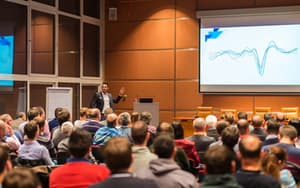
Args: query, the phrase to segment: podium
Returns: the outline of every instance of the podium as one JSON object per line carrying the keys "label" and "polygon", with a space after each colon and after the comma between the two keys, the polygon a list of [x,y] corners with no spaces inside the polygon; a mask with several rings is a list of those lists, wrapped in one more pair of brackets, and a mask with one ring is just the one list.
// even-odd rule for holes
{"label": "podium", "polygon": [[141,113],[146,111],[151,113],[152,115],[152,119],[151,124],[157,127],[159,124],[159,104],[158,102],[148,103],[134,102],[134,106],[133,110],[136,112],[137,112]]}

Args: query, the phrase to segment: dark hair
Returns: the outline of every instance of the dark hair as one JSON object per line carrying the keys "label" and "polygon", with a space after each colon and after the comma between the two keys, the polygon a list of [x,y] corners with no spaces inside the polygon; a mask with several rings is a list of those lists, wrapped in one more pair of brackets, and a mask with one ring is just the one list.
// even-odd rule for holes
{"label": "dark hair", "polygon": [[37,122],[38,121],[32,120],[26,124],[24,128],[24,134],[27,135],[28,138],[30,139],[34,139],[34,136],[35,138],[37,132],[39,131],[39,127]]}
{"label": "dark hair", "polygon": [[37,107],[33,107],[29,109],[27,113],[27,117],[30,122],[32,120],[39,115],[39,111]]}
{"label": "dark hair", "polygon": [[0,145],[0,173],[2,173],[4,171],[6,163],[10,158],[9,155],[9,149],[7,145],[1,144]]}
{"label": "dark hair", "polygon": [[232,126],[228,126],[230,127],[227,127],[223,130],[221,135],[222,137],[222,141],[224,145],[230,148],[232,148],[238,143],[239,137],[239,131],[236,127]]}
{"label": "dark hair", "polygon": [[222,119],[223,119],[228,122],[230,122],[228,123],[232,125],[234,122],[234,114],[231,112],[226,112],[222,115]]}
{"label": "dark hair", "polygon": [[131,129],[131,136],[135,144],[141,144],[145,141],[148,130],[147,124],[143,121],[138,121],[134,123]]}
{"label": "dark hair", "polygon": [[160,135],[155,138],[153,144],[154,151],[160,159],[161,158],[165,158],[169,159],[172,155],[174,150],[175,145],[173,139],[169,135],[163,134],[165,135]]}
{"label": "dark hair", "polygon": [[289,122],[288,124],[294,127],[297,131],[297,136],[299,136],[300,134],[300,122],[298,118],[292,118]]}
{"label": "dark hair", "polygon": [[262,146],[261,142],[257,136],[252,135],[248,135],[244,137],[243,138],[239,143],[239,150],[243,158],[254,159],[259,158],[260,156]]}
{"label": "dark hair", "polygon": [[249,120],[248,119],[248,114],[245,112],[239,112],[237,116],[238,118],[238,120],[243,119]]}
{"label": "dark hair", "polygon": [[264,120],[267,121],[270,119],[274,119],[274,117],[272,113],[273,112],[266,112],[264,115]]}
{"label": "dark hair", "polygon": [[272,119],[271,119],[267,121],[267,126],[266,130],[268,134],[276,134],[276,136],[279,132],[280,125],[276,120]]}
{"label": "dark hair", "polygon": [[231,165],[234,158],[232,153],[227,147],[219,145],[214,145],[216,146],[209,147],[204,156],[204,163],[206,166],[206,170],[208,174],[219,174],[232,173],[231,170]]}
{"label": "dark hair", "polygon": [[70,112],[65,108],[64,108],[58,113],[57,120],[58,121],[60,126],[64,123],[64,122],[69,121],[70,117]]}
{"label": "dark hair", "polygon": [[4,178],[2,184],[3,188],[36,188],[41,185],[41,184],[37,176],[33,171],[32,169],[28,168],[18,167],[20,168],[15,168],[8,172]]}
{"label": "dark hair", "polygon": [[139,112],[132,112],[131,115],[131,122],[133,123],[139,120],[140,119],[140,115]]}
{"label": "dark hair", "polygon": [[225,128],[230,126],[229,122],[228,122],[224,120],[221,120],[217,122],[216,127],[217,132],[220,136],[222,133],[222,132]]}
{"label": "dark hair", "polygon": [[55,116],[55,118],[57,118],[59,113],[60,112],[64,109],[61,107],[57,107],[54,112]]}
{"label": "dark hair", "polygon": [[183,139],[184,137],[184,130],[180,122],[176,121],[173,121],[172,124],[171,124],[174,130],[174,139]]}
{"label": "dark hair", "polygon": [[132,152],[131,145],[128,140],[127,138],[121,137],[113,137],[106,142],[103,152],[104,160],[105,163],[113,174],[122,171],[126,170],[130,167],[132,160]]}
{"label": "dark hair", "polygon": [[35,117],[33,120],[34,122],[35,120],[38,125],[40,130],[44,128],[45,124],[45,119],[44,119],[40,117]]}
{"label": "dark hair", "polygon": [[83,129],[75,129],[71,134],[69,140],[69,150],[72,156],[78,158],[83,158],[87,153],[88,152],[92,142],[92,138],[91,134],[87,131]]}

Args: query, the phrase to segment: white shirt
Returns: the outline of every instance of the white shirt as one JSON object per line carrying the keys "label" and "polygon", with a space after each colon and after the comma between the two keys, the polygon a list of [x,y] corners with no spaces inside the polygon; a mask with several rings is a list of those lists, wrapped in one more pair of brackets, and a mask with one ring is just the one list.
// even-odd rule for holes
{"label": "white shirt", "polygon": [[109,97],[107,93],[106,94],[102,92],[102,93],[104,104],[102,111],[103,114],[105,110],[105,109],[110,108]]}

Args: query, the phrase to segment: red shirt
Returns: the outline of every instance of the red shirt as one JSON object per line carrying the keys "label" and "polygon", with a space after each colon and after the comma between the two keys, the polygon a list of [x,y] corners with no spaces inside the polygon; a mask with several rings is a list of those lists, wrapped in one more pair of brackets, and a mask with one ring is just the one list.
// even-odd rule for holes
{"label": "red shirt", "polygon": [[49,184],[50,188],[84,188],[88,187],[93,184],[104,180],[109,177],[110,173],[109,169],[106,167],[102,165],[98,165],[92,164],[88,162],[82,161],[76,161],[74,162],[69,162],[64,165],[53,170],[50,175],[50,180]]}

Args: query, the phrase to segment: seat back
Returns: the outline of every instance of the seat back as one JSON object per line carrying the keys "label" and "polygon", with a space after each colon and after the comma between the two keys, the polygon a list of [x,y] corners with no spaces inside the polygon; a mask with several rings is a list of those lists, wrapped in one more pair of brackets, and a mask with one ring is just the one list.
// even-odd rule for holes
{"label": "seat back", "polygon": [[264,117],[264,114],[270,112],[272,112],[272,108],[270,107],[255,107],[254,110],[254,115],[261,115],[259,116]]}
{"label": "seat back", "polygon": [[299,108],[297,107],[282,107],[280,110],[285,116],[287,120],[289,120],[293,118],[298,118],[299,116]]}
{"label": "seat back", "polygon": [[199,106],[198,108],[197,106],[197,110],[196,115],[197,117],[206,118],[206,116],[214,114],[214,110],[213,107],[209,107]]}

